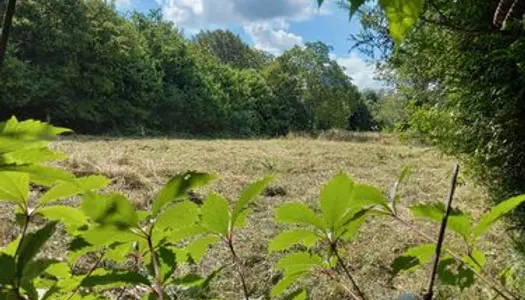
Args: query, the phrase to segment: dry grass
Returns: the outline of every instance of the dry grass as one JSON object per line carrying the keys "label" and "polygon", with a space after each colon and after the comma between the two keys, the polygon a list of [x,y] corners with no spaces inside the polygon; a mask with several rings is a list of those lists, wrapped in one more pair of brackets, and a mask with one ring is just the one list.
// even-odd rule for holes
{"label": "dry grass", "polygon": [[[443,201],[447,194],[452,165],[452,160],[431,149],[406,146],[392,140],[375,136],[371,139],[348,142],[295,138],[271,140],[209,140],[131,139],[105,139],[82,138],[58,142],[57,147],[71,155],[62,165],[80,175],[91,174],[103,174],[113,179],[113,189],[123,192],[140,207],[145,206],[153,197],[160,186],[172,175],[190,169],[220,174],[219,179],[202,193],[213,190],[233,199],[246,184],[270,172],[278,174],[278,181],[273,184],[281,191],[275,195],[261,197],[253,207],[254,213],[250,218],[248,228],[240,233],[236,241],[239,250],[251,271],[247,273],[255,296],[265,298],[277,274],[271,267],[278,257],[268,255],[266,249],[269,240],[285,227],[273,225],[273,209],[288,201],[301,200],[315,208],[320,187],[332,176],[341,171],[348,172],[358,181],[375,185],[387,192],[400,171],[406,164],[414,166],[413,174],[401,191],[403,206],[419,202]],[[364,225],[358,240],[345,249],[347,260],[370,299],[392,299],[406,290],[421,291],[426,284],[428,272],[422,271],[393,278],[388,272],[391,261],[406,248],[422,241],[419,237],[392,221],[373,218]],[[498,271],[497,265],[506,265],[512,253],[501,228],[496,228],[479,246],[489,251],[487,272],[495,275]],[[478,218],[486,209],[483,191],[467,180],[458,188],[455,205]],[[240,286],[233,273],[227,271],[214,282],[211,296],[220,296],[226,299],[240,299]],[[311,299],[343,299],[342,292],[325,281],[316,279],[308,281]],[[217,245],[208,253],[199,269],[206,274],[229,258],[227,251]],[[486,287],[478,285],[463,292],[461,297],[446,297],[449,289],[440,287],[444,294],[441,299],[490,299],[490,293]],[[437,228],[426,223],[419,223],[421,229],[435,236]]]}

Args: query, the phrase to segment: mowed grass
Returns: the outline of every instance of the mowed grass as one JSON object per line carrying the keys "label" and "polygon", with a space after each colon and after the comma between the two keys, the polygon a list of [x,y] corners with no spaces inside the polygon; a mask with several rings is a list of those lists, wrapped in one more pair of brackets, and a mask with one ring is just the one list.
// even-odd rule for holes
{"label": "mowed grass", "polygon": [[[274,209],[288,201],[302,201],[316,209],[320,189],[334,174],[347,171],[356,181],[377,186],[387,193],[405,165],[410,165],[414,169],[408,181],[401,188],[401,215],[409,220],[410,216],[405,207],[411,204],[445,200],[447,195],[453,163],[451,159],[430,148],[414,147],[401,144],[393,138],[375,135],[362,137],[356,141],[330,141],[301,138],[266,140],[190,140],[168,139],[115,139],[79,138],[57,142],[56,147],[69,154],[69,159],[59,164],[79,175],[102,174],[114,180],[111,189],[124,193],[140,208],[147,207],[162,184],[173,175],[188,170],[196,170],[218,174],[218,179],[210,186],[198,191],[202,195],[212,191],[223,194],[233,202],[245,185],[269,173],[277,174],[277,179],[272,185],[283,189],[286,195],[262,196],[251,206],[254,211],[248,221],[248,226],[235,237],[237,251],[245,261],[248,279],[254,299],[266,299],[272,286],[279,279],[278,274],[272,267],[282,254],[268,254],[267,247],[269,240],[287,227],[273,223]],[[344,256],[369,299],[392,299],[406,291],[421,292],[427,284],[428,269],[394,277],[390,273],[390,264],[405,248],[425,242],[418,235],[392,220],[372,217],[362,228],[358,239],[344,248]],[[500,225],[478,244],[488,255],[487,273],[496,278],[502,267],[508,265],[513,251]],[[483,189],[474,185],[466,178],[462,178],[462,183],[457,189],[454,205],[477,218],[487,210]],[[241,299],[241,287],[234,272],[227,268],[213,283],[209,296],[227,299]],[[311,299],[345,299],[343,291],[324,277],[304,281]],[[218,244],[211,248],[196,271],[207,274],[231,260],[224,245]],[[490,299],[494,294],[485,286],[480,284],[466,290],[459,297],[456,289],[439,286],[442,295],[437,299]],[[437,225],[411,220],[431,236],[437,236]],[[461,243],[451,235],[447,239],[461,248]]]}

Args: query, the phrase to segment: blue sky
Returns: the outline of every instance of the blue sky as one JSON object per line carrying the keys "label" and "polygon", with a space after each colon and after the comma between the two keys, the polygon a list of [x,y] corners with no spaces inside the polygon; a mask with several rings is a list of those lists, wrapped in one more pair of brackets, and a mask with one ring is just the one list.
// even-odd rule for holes
{"label": "blue sky", "polygon": [[355,51],[349,54],[350,43],[348,39],[351,33],[359,32],[359,23],[357,19],[349,20],[348,12],[339,8],[335,5],[335,0],[329,1],[321,9],[317,9],[316,0],[115,0],[117,8],[122,11],[135,10],[145,12],[151,9],[161,9],[165,18],[173,22],[188,34],[192,34],[204,29],[229,29],[236,33],[251,46],[278,55],[297,44],[302,44],[309,41],[321,41],[333,47],[333,56],[345,68],[348,75],[353,78],[355,84],[362,89],[367,88],[381,88],[381,84],[373,79],[374,75],[374,68],[366,63],[364,59]]}

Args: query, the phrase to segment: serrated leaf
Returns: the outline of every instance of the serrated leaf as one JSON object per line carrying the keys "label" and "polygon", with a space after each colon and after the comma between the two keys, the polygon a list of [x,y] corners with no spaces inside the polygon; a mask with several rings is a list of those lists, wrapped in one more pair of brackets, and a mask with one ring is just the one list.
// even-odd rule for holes
{"label": "serrated leaf", "polygon": [[296,224],[303,225],[310,225],[323,230],[325,227],[323,219],[310,209],[310,208],[304,204],[299,202],[293,202],[291,203],[287,203],[279,207],[275,211],[275,221],[279,222]]}
{"label": "serrated leaf", "polygon": [[190,226],[194,224],[198,221],[199,217],[199,207],[194,203],[190,201],[182,201],[184,202],[177,203],[166,208],[158,215],[155,225],[160,229],[164,229],[168,228],[175,229],[182,228]]}
{"label": "serrated leaf", "polygon": [[58,182],[72,180],[76,177],[73,174],[64,170],[45,166],[35,165],[21,165],[19,166],[0,166],[0,171],[8,171],[25,173],[29,174],[31,182],[40,185],[48,187],[54,185]]}
{"label": "serrated leaf", "polygon": [[59,134],[71,131],[68,129],[56,127],[36,120],[27,120],[20,122],[14,117],[5,122],[0,124],[0,153],[5,153],[22,149],[38,148],[45,147],[49,144],[46,140],[48,140]]}
{"label": "serrated leaf", "polygon": [[228,207],[228,202],[223,196],[216,194],[210,194],[205,201],[202,207],[202,226],[211,232],[220,234],[225,237],[229,236],[230,228],[230,213]]}
{"label": "serrated leaf", "polygon": [[128,256],[131,251],[131,243],[129,242],[118,242],[120,243],[115,243],[106,248],[105,254],[104,257],[106,259],[112,260],[116,262],[125,262],[128,257]]}
{"label": "serrated leaf", "polygon": [[20,247],[17,263],[17,269],[19,274],[22,274],[25,269],[29,264],[29,263],[41,249],[48,239],[51,237],[55,230],[57,222],[50,222],[38,230],[30,233],[25,236]]}
{"label": "serrated leaf", "polygon": [[189,190],[194,189],[207,184],[215,178],[212,175],[204,173],[192,172],[186,172],[186,173],[178,175],[171,179],[159,192],[152,206],[152,211],[153,215],[157,215],[161,210],[164,206],[173,201],[181,198],[186,196],[186,194]]}
{"label": "serrated leaf", "polygon": [[38,209],[38,213],[42,215],[45,218],[51,221],[58,221],[63,223],[66,227],[69,233],[73,233],[80,227],[88,223],[86,216],[78,209],[73,207],[67,206],[62,206],[58,205],[54,206],[43,207]]}
{"label": "serrated leaf", "polygon": [[108,186],[112,181],[103,176],[89,176],[87,177],[78,178],[66,182],[60,183],[49,190],[40,197],[39,202],[42,204],[46,204],[53,201],[69,198],[74,196],[88,192],[102,189]]}
{"label": "serrated leaf", "polygon": [[334,177],[322,188],[320,196],[320,203],[321,209],[325,222],[329,229],[334,230],[336,225],[350,208],[353,193],[354,183],[347,174],[339,174]]}
{"label": "serrated leaf", "polygon": [[15,262],[15,258],[11,255],[6,254],[4,253],[0,253],[0,264],[1,268],[0,277],[0,284],[2,285],[11,284],[14,282],[16,271]]}
{"label": "serrated leaf", "polygon": [[104,195],[92,193],[88,193],[83,197],[82,204],[82,209],[87,216],[95,222],[105,226],[108,225],[123,229],[138,226],[138,217],[136,213],[135,208],[131,202],[124,196],[117,193],[113,193],[108,195]]}
{"label": "serrated leaf", "polygon": [[379,4],[383,9],[388,20],[390,34],[398,46],[402,41],[408,32],[416,23],[419,19],[423,5],[423,0],[379,0]]}
{"label": "serrated leaf", "polygon": [[321,239],[314,231],[305,229],[300,229],[296,230],[292,230],[283,232],[278,235],[272,239],[269,245],[269,250],[270,252],[286,250],[296,244],[303,244],[307,247],[311,246]]}
{"label": "serrated leaf", "polygon": [[525,195],[521,195],[509,199],[504,201],[500,203],[494,207],[486,214],[482,218],[479,224],[474,228],[473,233],[474,237],[478,237],[482,235],[489,229],[492,224],[508,213],[513,210],[525,201]]}
{"label": "serrated leaf", "polygon": [[397,274],[401,272],[407,272],[411,271],[415,269],[421,265],[427,263],[432,259],[435,254],[435,250],[436,246],[433,244],[425,244],[417,246],[408,249],[400,256],[395,259],[391,264],[391,268],[394,274]]}
{"label": "serrated leaf", "polygon": [[314,254],[310,254],[305,252],[295,252],[287,255],[279,260],[275,267],[276,269],[284,272],[284,276],[286,277],[291,275],[295,275],[305,273],[312,271],[317,268],[323,267],[323,259],[319,256]]}
{"label": "serrated leaf", "polygon": [[16,204],[23,205],[27,202],[29,195],[29,175],[24,173],[12,172],[0,172],[0,201],[8,201]]}
{"label": "serrated leaf", "polygon": [[462,263],[458,263],[455,259],[451,258],[445,258],[439,262],[437,273],[441,283],[447,285],[457,286],[462,290],[474,284],[475,280],[475,275],[472,270],[468,268]]}
{"label": "serrated leaf", "polygon": [[253,183],[249,185],[242,191],[240,196],[236,203],[233,211],[231,216],[232,224],[235,224],[237,219],[241,213],[245,210],[247,204],[252,201],[263,192],[263,191],[269,184],[273,179],[273,177],[266,177]]}
{"label": "serrated leaf", "polygon": [[204,236],[206,237],[199,238],[194,241],[192,241],[189,245],[184,248],[187,252],[196,263],[200,262],[200,261],[204,255],[211,245],[219,241],[219,237],[215,236]]}
{"label": "serrated leaf", "polygon": [[468,255],[464,255],[462,259],[463,261],[471,267],[478,272],[481,272],[482,267],[484,266],[486,262],[486,258],[484,253],[477,249],[475,249],[471,252],[470,256]]}
{"label": "serrated leaf", "polygon": [[280,280],[272,289],[270,295],[273,299],[274,298],[281,294],[288,288],[304,275],[305,275],[303,272],[302,274],[298,274],[287,276]]}
{"label": "serrated leaf", "polygon": [[41,275],[42,273],[46,271],[47,268],[54,264],[58,263],[58,261],[53,259],[37,259],[32,261],[27,264],[23,271],[22,278],[22,280],[32,280],[37,277]]}

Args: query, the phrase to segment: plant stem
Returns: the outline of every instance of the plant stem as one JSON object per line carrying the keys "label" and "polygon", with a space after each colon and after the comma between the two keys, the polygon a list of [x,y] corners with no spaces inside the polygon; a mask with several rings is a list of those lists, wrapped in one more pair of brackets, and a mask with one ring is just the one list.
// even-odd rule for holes
{"label": "plant stem", "polygon": [[[103,252],[102,252],[99,257],[93,265],[85,276],[84,279],[88,278],[97,268],[100,263],[104,257],[105,253]],[[67,299],[68,300],[72,299],[72,298],[78,291],[81,285],[82,284],[80,284],[75,287],[75,288],[70,294]]]}
{"label": "plant stem", "polygon": [[344,262],[340,256],[338,252],[337,246],[333,243],[331,243],[331,250],[333,251],[337,258],[339,263],[342,267],[345,273],[351,282],[354,288],[357,292],[358,294],[360,299],[365,300],[366,298],[364,294],[360,289],[357,283],[351,274],[349,270]]}
{"label": "plant stem", "polygon": [[448,196],[445,213],[444,214],[437,241],[432,270],[430,275],[429,284],[426,292],[423,296],[423,300],[433,300],[433,289],[436,275],[441,254],[442,246],[444,241],[447,224],[448,219],[451,209],[451,205],[453,198],[456,186],[457,179],[459,171],[459,165],[456,163],[454,167],[453,175],[451,181],[451,185]]}
{"label": "plant stem", "polygon": [[[15,260],[16,260],[21,250],[21,247],[27,234],[28,226],[30,222],[32,216],[28,213],[27,208],[23,208],[25,218],[21,236],[14,255]],[[21,278],[22,274],[18,274],[18,267],[17,269],[17,278],[15,284],[14,291],[16,295],[17,299],[23,299],[20,293]]]}
{"label": "plant stem", "polygon": [[236,270],[241,281],[242,286],[243,288],[244,296],[245,300],[249,300],[249,292],[246,281],[244,275],[242,271],[242,266],[240,265],[240,261],[238,257],[234,248],[233,243],[231,238],[229,238],[224,242],[226,242],[230,250],[234,263],[236,267]]}
{"label": "plant stem", "polygon": [[157,294],[159,300],[164,300],[164,292],[162,286],[162,277],[161,272],[157,258],[157,256],[152,242],[151,235],[148,235],[147,239],[148,245],[151,255],[151,262],[153,266],[155,279],[155,285],[154,289]]}
{"label": "plant stem", "polygon": [[[488,286],[499,295],[506,300],[520,300],[520,298],[509,291],[506,287],[501,285],[502,284],[495,283],[484,277],[484,276],[469,265],[465,263],[465,266],[471,270],[476,276]],[[396,220],[403,225],[408,228],[415,232],[426,240],[431,242],[434,240],[429,235],[423,232],[418,228],[402,219],[396,216],[393,216],[395,220]],[[444,250],[458,261],[463,262],[460,255],[449,249]],[[506,296],[505,292],[508,294]]]}

